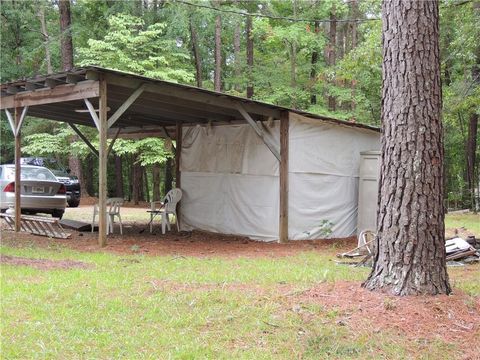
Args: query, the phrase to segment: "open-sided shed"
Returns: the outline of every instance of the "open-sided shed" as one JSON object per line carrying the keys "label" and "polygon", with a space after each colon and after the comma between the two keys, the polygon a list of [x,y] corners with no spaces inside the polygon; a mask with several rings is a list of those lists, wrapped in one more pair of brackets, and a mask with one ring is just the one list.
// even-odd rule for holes
{"label": "open-sided shed", "polygon": [[[107,147],[107,138],[128,137],[159,136],[176,140],[176,183],[184,192],[180,213],[181,229],[197,228],[220,232],[234,233],[267,240],[307,239],[317,237],[328,227],[334,236],[350,236],[355,229],[359,158],[360,151],[379,149],[379,132],[377,128],[338,120],[185,85],[176,84],[98,67],[87,67],[64,72],[1,84],[0,109],[5,110],[15,137],[16,194],[19,195],[21,125],[27,115],[68,123],[99,157],[99,245],[106,245],[106,219],[105,215],[107,157],[112,145]],[[77,125],[93,126],[99,130],[99,149],[95,148],[83,135]],[[20,199],[17,195],[16,218],[19,219]]]}

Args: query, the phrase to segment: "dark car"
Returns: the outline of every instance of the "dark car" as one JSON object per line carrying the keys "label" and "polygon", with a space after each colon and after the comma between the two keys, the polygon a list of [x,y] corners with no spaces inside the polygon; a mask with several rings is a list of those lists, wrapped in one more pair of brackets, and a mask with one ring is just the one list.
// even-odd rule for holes
{"label": "dark car", "polygon": [[64,184],[66,188],[67,203],[69,207],[78,207],[80,203],[81,191],[81,185],[77,176],[70,174],[70,169],[62,166],[57,160],[49,158],[31,157],[21,158],[21,164],[38,166],[42,166],[47,168],[54,174],[58,181]]}

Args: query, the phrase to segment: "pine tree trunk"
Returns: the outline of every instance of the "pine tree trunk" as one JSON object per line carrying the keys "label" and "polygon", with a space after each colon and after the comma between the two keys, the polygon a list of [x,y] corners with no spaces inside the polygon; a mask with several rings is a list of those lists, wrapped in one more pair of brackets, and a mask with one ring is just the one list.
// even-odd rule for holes
{"label": "pine tree trunk", "polygon": [[150,196],[149,185],[147,169],[146,167],[143,167],[143,173],[145,185],[145,193],[144,191],[145,196],[144,197],[147,202],[150,202]]}
{"label": "pine tree trunk", "polygon": [[[351,24],[351,50],[354,50],[357,46],[357,24],[354,20]],[[351,111],[355,111],[356,107],[356,103],[355,99],[356,93],[356,81],[354,78],[351,82]],[[358,15],[358,4],[357,0],[352,0],[351,3],[351,11],[352,17],[353,19],[357,19]]]}
{"label": "pine tree trunk", "polygon": [[41,32],[44,40],[45,54],[45,58],[47,69],[47,73],[49,74],[53,73],[53,69],[51,61],[51,55],[49,43],[50,40],[46,23],[45,16],[45,11],[44,4],[40,3],[38,7],[38,15],[40,23]]}
{"label": "pine tree trunk", "polygon": [[426,1],[391,0],[383,2],[382,10],[383,28],[382,139],[381,174],[379,184],[376,248],[374,258],[374,268],[364,285],[367,289],[384,291],[395,295],[446,294],[451,293],[446,266],[443,191],[443,141],[441,115],[441,93],[439,47],[439,21],[438,0]]}
{"label": "pine tree trunk", "polygon": [[133,164],[133,170],[132,193],[132,200],[136,206],[140,203],[138,202],[144,200],[143,191],[143,169],[140,164],[136,163],[136,158]]}
{"label": "pine tree trunk", "polygon": [[[319,54],[317,48],[312,51],[311,61],[311,65],[310,80],[312,89],[311,92],[310,102],[313,106],[317,103],[317,99],[316,94],[314,87],[316,82],[317,71],[316,66],[317,68],[318,56]],[[318,36],[320,29],[320,23],[316,20],[314,23],[314,32],[315,36]]]}
{"label": "pine tree trunk", "polygon": [[[467,182],[470,198],[470,206],[471,210],[476,211],[477,207],[475,201],[475,188],[479,181],[476,169],[477,161],[476,156],[479,115],[476,113],[476,109],[472,107],[469,122],[468,134],[466,148],[467,178]],[[476,86],[480,86],[480,45],[477,44],[475,51],[476,60],[472,67],[471,75],[472,75],[473,82]],[[473,4],[474,11],[480,18],[480,1],[475,1]]]}
{"label": "pine tree trunk", "polygon": [[195,64],[195,68],[196,72],[195,74],[196,82],[197,87],[202,87],[202,81],[203,77],[202,70],[202,63],[199,46],[198,41],[198,36],[197,32],[193,23],[193,19],[194,18],[190,17],[189,25],[190,29],[191,43],[193,56]]}
{"label": "pine tree trunk", "polygon": [[214,82],[214,90],[220,93],[221,89],[221,71],[222,67],[221,44],[221,16],[217,14],[215,21],[215,48],[214,53],[215,59]]}
{"label": "pine tree trunk", "polygon": [[236,81],[235,79],[235,90],[239,92],[240,92],[241,88],[239,82],[239,80],[241,76],[241,64],[240,60],[241,42],[241,24],[242,23],[238,22],[235,24],[234,33],[234,37],[233,41],[234,49],[234,63],[235,69],[234,67]]}
{"label": "pine tree trunk", "polygon": [[246,44],[247,70],[247,87],[246,94],[247,98],[252,98],[254,94],[253,76],[254,56],[254,46],[252,16],[247,16],[246,19],[246,37],[247,35]]}
{"label": "pine tree trunk", "polygon": [[70,0],[59,0],[58,4],[60,16],[61,43],[61,49],[62,67],[64,71],[70,70],[74,67],[73,60],[73,47],[71,29],[71,19],[70,4]]}
{"label": "pine tree trunk", "polygon": [[115,167],[115,179],[116,193],[116,197],[119,197],[124,198],[123,179],[123,170],[122,157],[117,155],[114,155]]}
{"label": "pine tree trunk", "polygon": [[88,154],[86,158],[85,163],[86,164],[85,169],[85,174],[91,174],[88,176],[84,176],[84,181],[83,185],[81,182],[82,192],[82,196],[94,196],[95,194],[94,184],[93,180],[94,176],[93,177],[94,171],[94,166],[95,162],[92,155]]}
{"label": "pine tree trunk", "polygon": [[172,173],[173,163],[172,158],[168,157],[166,162],[165,165],[165,194],[173,188],[173,171]]}
{"label": "pine tree trunk", "polygon": [[[335,9],[332,9],[330,16],[329,40],[328,49],[328,64],[330,67],[334,67],[336,63],[336,44],[337,20],[336,16]],[[330,111],[336,111],[336,100],[334,96],[329,94],[328,99],[328,107]],[[335,84],[335,80],[331,80],[331,85]]]}
{"label": "pine tree trunk", "polygon": [[467,177],[467,183],[470,199],[470,210],[476,210],[475,201],[475,187],[477,182],[476,179],[476,156],[477,142],[478,122],[479,116],[474,111],[470,116],[469,122],[468,135],[466,147],[466,153],[467,167],[466,171]]}
{"label": "pine tree trunk", "polygon": [[152,201],[159,201],[161,200],[160,187],[160,165],[158,164],[154,164],[152,170]]}

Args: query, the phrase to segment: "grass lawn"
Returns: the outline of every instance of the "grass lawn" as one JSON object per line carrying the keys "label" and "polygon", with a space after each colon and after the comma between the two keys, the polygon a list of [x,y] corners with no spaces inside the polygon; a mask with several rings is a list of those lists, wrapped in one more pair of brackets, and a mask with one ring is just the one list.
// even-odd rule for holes
{"label": "grass lawn", "polygon": [[468,214],[446,214],[445,222],[445,226],[447,229],[458,228],[464,227],[473,233],[478,238],[480,238],[480,214],[466,213]]}
{"label": "grass lawn", "polygon": [[[383,358],[389,359],[420,358],[429,359],[462,358],[462,350],[454,343],[441,338],[408,340],[407,335],[396,331],[377,331],[374,321],[360,330],[347,326],[349,314],[318,303],[303,303],[297,294],[319,283],[330,284],[364,280],[370,270],[337,265],[332,260],[333,248],[325,253],[307,251],[290,256],[274,258],[242,258],[124,255],[101,252],[80,252],[58,245],[42,248],[30,243],[18,247],[1,245],[1,255],[58,260],[68,259],[87,263],[90,268],[47,269],[1,264],[1,359],[269,359],[360,359]],[[479,266],[471,266],[467,275],[464,269],[450,268],[453,289],[468,293],[465,306],[471,306],[480,299]],[[474,218],[467,220],[449,218],[457,223],[477,225]],[[379,307],[394,308],[389,301]],[[322,300],[328,303],[328,294]]]}

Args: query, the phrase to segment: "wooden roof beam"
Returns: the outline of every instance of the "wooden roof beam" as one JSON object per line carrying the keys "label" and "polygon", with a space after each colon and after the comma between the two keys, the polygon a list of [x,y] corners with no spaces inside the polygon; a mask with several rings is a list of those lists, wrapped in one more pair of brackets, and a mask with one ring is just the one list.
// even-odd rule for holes
{"label": "wooden roof beam", "polygon": [[50,89],[44,89],[31,92],[21,92],[10,96],[2,97],[0,106],[0,110],[18,107],[32,106],[76,100],[95,97],[98,97],[99,93],[99,87],[98,82],[92,81],[83,81],[74,85],[70,84],[56,86]]}
{"label": "wooden roof beam", "polygon": [[[227,96],[224,97],[219,95],[212,94],[198,90],[190,90],[176,86],[172,84],[162,83],[152,83],[147,84],[145,91],[159,94],[166,95],[188,100],[193,102],[209,104],[230,109],[236,109],[236,104],[240,102],[246,110],[251,113],[275,117],[273,118],[280,119],[280,110],[258,104],[240,99],[236,100],[232,99]],[[144,81],[137,79],[106,73],[107,84],[130,88],[136,88]]]}

